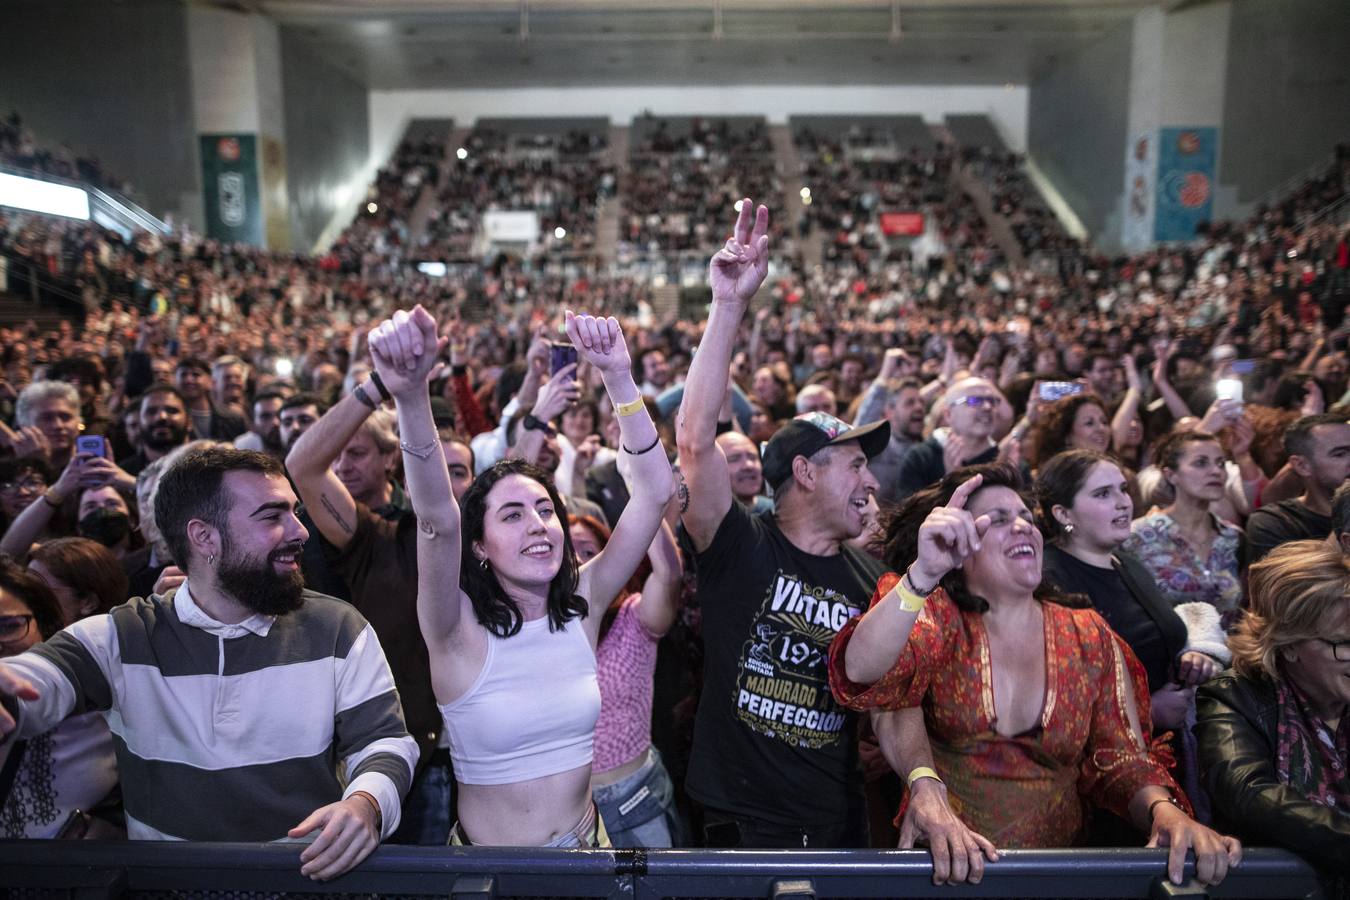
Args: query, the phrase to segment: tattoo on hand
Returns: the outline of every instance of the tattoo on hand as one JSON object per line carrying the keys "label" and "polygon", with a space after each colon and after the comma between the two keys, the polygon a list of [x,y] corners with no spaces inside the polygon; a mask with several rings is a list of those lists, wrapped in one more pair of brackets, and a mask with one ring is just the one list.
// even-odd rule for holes
{"label": "tattoo on hand", "polygon": [[354,533],[353,525],[345,520],[327,496],[326,494],[321,494],[320,497],[321,504],[338,526],[349,536]]}

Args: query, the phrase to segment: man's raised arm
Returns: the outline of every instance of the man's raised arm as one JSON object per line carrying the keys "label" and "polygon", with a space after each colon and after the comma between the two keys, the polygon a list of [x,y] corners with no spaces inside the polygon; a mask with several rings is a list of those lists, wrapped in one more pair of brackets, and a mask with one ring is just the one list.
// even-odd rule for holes
{"label": "man's raised arm", "polygon": [[713,302],[707,328],[690,367],[677,420],[677,435],[684,495],[681,500],[683,522],[698,551],[708,547],[733,501],[725,456],[715,442],[718,414],[726,389],[733,349],[740,321],[768,271],[768,209],[761,205],[756,212],[750,199],[743,199],[732,238],[713,256],[708,270]]}

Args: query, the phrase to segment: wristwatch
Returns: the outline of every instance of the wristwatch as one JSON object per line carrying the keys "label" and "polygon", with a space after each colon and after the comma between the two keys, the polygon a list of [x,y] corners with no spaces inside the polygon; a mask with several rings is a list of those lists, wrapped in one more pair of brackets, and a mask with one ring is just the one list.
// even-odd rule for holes
{"label": "wristwatch", "polygon": [[527,413],[523,418],[522,423],[523,429],[540,431],[551,437],[554,433],[553,427],[547,422],[539,419],[531,413]]}

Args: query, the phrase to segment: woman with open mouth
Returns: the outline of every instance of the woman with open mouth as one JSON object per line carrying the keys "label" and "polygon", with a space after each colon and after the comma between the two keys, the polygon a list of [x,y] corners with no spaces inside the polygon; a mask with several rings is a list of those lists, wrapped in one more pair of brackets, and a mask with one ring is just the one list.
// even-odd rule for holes
{"label": "woman with open mouth", "polygon": [[[882,577],[868,612],[842,629],[831,647],[830,684],[839,702],[857,710],[880,710],[911,726],[926,723],[934,766],[917,759],[899,760],[908,774],[911,806],[945,804],[974,834],[949,851],[969,857],[953,869],[959,874],[980,868],[993,847],[1069,847],[1085,840],[1090,808],[1103,808],[1134,824],[1152,847],[1169,847],[1168,877],[1181,884],[1187,850],[1195,850],[1199,880],[1217,884],[1241,858],[1241,844],[1196,822],[1151,733],[1148,685],[1140,661],[1094,609],[1078,608],[1043,582],[1043,542],[1014,467],[992,464],[960,468],[906,501],[886,528],[885,559],[895,572]],[[913,754],[913,735],[903,735],[896,745]],[[901,712],[921,706],[923,719]]]}
{"label": "woman with open mouth", "polygon": [[369,335],[377,388],[395,398],[409,496],[418,517],[418,618],[429,655],[432,686],[445,723],[457,784],[459,820],[451,831],[451,843],[521,846],[596,847],[610,845],[590,793],[594,735],[601,704],[595,653],[603,615],[645,556],[661,522],[672,484],[671,467],[634,380],[627,346],[617,320],[566,313],[566,333],[579,355],[600,372],[620,425],[622,450],[632,463],[632,496],[604,549],[580,565],[568,530],[567,513],[549,475],[520,459],[504,459],[477,477],[457,504],[432,414],[427,384],[445,344],[431,315],[418,305],[411,313],[400,311]]}

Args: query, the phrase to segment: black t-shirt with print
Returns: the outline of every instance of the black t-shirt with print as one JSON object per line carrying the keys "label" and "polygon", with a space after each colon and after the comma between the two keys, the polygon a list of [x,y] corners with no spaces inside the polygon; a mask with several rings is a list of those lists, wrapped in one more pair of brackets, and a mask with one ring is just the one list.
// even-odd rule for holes
{"label": "black t-shirt with print", "polygon": [[704,686],[697,714],[686,787],[692,797],[711,808],[789,826],[814,827],[844,823],[859,805],[862,788],[855,715],[839,706],[830,693],[827,670],[829,645],[846,621],[866,610],[885,565],[848,546],[833,556],[815,556],[795,548],[779,530],[771,513],[756,516],[734,501],[708,548],[697,556],[698,591],[705,648]]}

